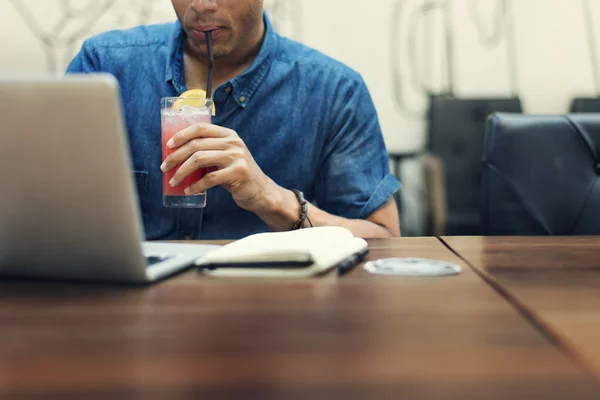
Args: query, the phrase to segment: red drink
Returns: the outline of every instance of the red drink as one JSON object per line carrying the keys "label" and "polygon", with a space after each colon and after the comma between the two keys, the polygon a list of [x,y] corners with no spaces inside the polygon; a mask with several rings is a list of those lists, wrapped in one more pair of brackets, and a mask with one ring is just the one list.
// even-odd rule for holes
{"label": "red drink", "polygon": [[[163,160],[178,149],[169,149],[166,145],[169,140],[178,132],[194,124],[202,122],[207,123],[211,123],[211,109],[207,107],[197,107],[185,105],[180,110],[163,106],[162,115],[162,150]],[[192,196],[188,196],[183,192],[187,187],[200,180],[206,175],[206,168],[199,169],[186,178],[181,184],[176,187],[171,187],[169,183],[179,168],[179,166],[167,173],[163,173],[163,205],[166,207],[172,207],[193,208],[204,207],[206,203],[206,194]]]}

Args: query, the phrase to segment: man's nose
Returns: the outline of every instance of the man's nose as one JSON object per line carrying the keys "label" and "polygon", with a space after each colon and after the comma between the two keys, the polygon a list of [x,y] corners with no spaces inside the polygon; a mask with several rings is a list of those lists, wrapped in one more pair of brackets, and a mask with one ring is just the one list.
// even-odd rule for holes
{"label": "man's nose", "polygon": [[198,14],[200,14],[210,12],[214,12],[218,10],[217,0],[193,0],[190,5],[191,9]]}

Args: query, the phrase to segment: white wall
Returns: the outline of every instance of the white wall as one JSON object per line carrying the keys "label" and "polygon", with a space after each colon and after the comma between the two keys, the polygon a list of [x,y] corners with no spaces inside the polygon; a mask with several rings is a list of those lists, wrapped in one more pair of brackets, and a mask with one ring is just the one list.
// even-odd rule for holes
{"label": "white wall", "polygon": [[[389,151],[407,151],[421,149],[425,143],[423,114],[426,107],[426,97],[419,87],[423,86],[436,93],[447,89],[451,69],[456,96],[510,95],[509,62],[515,62],[515,80],[527,113],[565,113],[573,95],[595,95],[590,53],[585,31],[584,3],[588,1],[596,43],[600,46],[600,0],[263,0],[280,31],[336,58],[361,72],[370,88],[378,110]],[[129,27],[136,24],[168,21],[175,18],[169,0],[1,0],[0,5],[0,74],[23,74],[47,71],[61,73],[85,36],[108,29]],[[404,194],[411,225],[419,225],[418,210],[419,172],[413,171],[402,176],[406,189]],[[497,42],[487,47],[481,37],[492,35],[496,30],[499,34]],[[454,51],[449,68],[446,44],[450,36]],[[450,20],[452,34],[448,36],[443,23]],[[428,7],[429,12],[425,15],[418,10]],[[508,6],[506,14],[501,13],[504,3]],[[414,56],[410,56],[412,43]]]}
{"label": "white wall", "polygon": [[[340,59],[363,73],[374,95],[380,114],[389,149],[398,151],[419,148],[424,144],[423,118],[408,116],[400,110],[396,100],[398,88],[394,79],[394,71],[403,73],[402,85],[409,108],[422,113],[427,99],[411,88],[409,61],[409,27],[417,9],[429,2],[444,4],[445,0],[376,0],[371,1],[323,0],[302,0],[305,6],[304,23],[304,41]],[[508,0],[510,20],[506,23],[509,34],[511,22],[514,27],[517,76],[520,91],[527,113],[559,113],[567,111],[570,97],[580,94],[594,94],[590,55],[585,35],[582,0]],[[504,34],[498,45],[490,49],[482,45],[472,14],[473,5],[477,5],[486,24],[482,27],[485,32],[491,31],[493,15],[501,0],[451,0],[451,18],[454,35],[454,79],[458,96],[506,95],[510,93],[508,78],[507,38]],[[416,25],[415,40],[417,44],[418,72],[422,72],[424,81],[437,90],[443,89],[447,80],[444,22],[443,12],[433,13]],[[593,20],[600,26],[600,0],[589,0],[593,10]],[[595,34],[600,45],[600,27],[596,27]],[[433,64],[432,71],[428,73],[428,65]],[[396,56],[390,53],[392,48],[397,52]],[[426,46],[428,36],[432,42]]]}

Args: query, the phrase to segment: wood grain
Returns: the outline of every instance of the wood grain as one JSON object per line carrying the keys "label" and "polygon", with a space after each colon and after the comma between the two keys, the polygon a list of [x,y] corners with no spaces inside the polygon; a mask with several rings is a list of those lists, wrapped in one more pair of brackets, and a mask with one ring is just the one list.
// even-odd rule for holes
{"label": "wood grain", "polygon": [[545,238],[465,238],[453,237],[442,239],[455,251],[487,277],[518,304],[522,309],[548,331],[577,358],[581,360],[600,377],[600,238],[595,237]]}
{"label": "wood grain", "polygon": [[468,255],[470,262],[477,266],[485,267],[486,270],[501,270],[505,271],[513,269],[521,270],[525,267],[530,270],[535,269],[545,270],[550,269],[600,269],[600,237],[444,237],[443,240],[455,250],[460,250],[461,254]]}
{"label": "wood grain", "polygon": [[[373,399],[377,398],[444,399],[529,399],[600,398],[600,387],[592,376],[520,315],[464,263],[465,271],[461,276],[440,279],[376,277],[368,274],[360,267],[342,278],[333,273],[314,280],[256,280],[208,279],[193,271],[147,288],[119,288],[90,285],[72,285],[17,282],[0,283],[0,397],[89,398],[197,398]],[[370,240],[370,260],[388,257],[425,257],[463,263],[436,239]]]}

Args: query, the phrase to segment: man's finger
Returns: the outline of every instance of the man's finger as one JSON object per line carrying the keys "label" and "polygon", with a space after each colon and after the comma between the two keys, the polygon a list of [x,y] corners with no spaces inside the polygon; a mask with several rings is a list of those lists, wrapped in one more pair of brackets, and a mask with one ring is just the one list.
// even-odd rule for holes
{"label": "man's finger", "polygon": [[176,133],[167,143],[167,147],[172,148],[177,148],[194,139],[201,138],[223,138],[228,136],[233,132],[229,129],[215,125],[206,123],[196,123]]}
{"label": "man's finger", "polygon": [[194,195],[202,193],[214,187],[220,186],[228,183],[233,178],[234,172],[232,168],[223,168],[225,169],[215,170],[204,176],[200,181],[194,183],[187,188],[185,190],[186,195]]}
{"label": "man's finger", "polygon": [[225,151],[228,147],[227,143],[222,138],[209,138],[207,139],[198,139],[190,141],[179,148],[166,158],[161,166],[161,170],[164,172],[168,172],[183,163],[195,153],[199,151],[203,152],[210,151]]}
{"label": "man's finger", "polygon": [[223,167],[227,162],[227,154],[221,151],[206,151],[202,152],[196,152],[182,164],[174,175],[173,179],[168,183],[172,186],[175,187],[179,185],[190,175],[199,169],[211,167]]}

